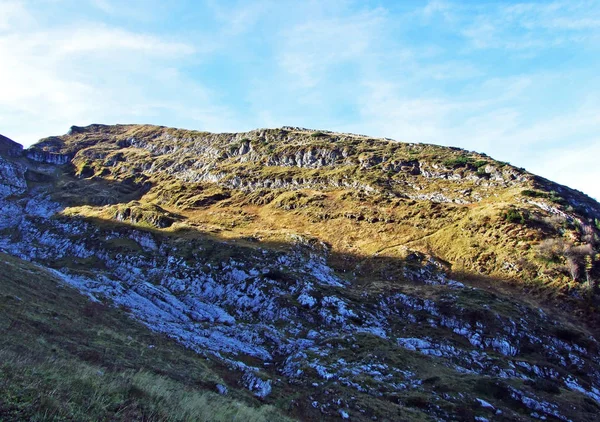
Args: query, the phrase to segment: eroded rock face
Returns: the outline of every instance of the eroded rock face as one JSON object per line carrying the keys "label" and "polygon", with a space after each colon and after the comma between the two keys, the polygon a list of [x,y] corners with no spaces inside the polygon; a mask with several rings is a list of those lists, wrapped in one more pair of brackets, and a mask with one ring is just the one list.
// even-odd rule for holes
{"label": "eroded rock face", "polygon": [[348,157],[348,151],[343,151],[336,148],[331,148],[305,147],[298,150],[285,151],[274,155],[268,158],[267,164],[271,166],[283,166],[307,168],[318,168],[327,166],[331,166],[342,163],[342,159]]}
{"label": "eroded rock face", "polygon": [[70,155],[50,152],[33,150],[26,153],[27,158],[36,161],[44,163],[52,164],[61,165],[69,163],[72,158]]}
{"label": "eroded rock face", "polygon": [[22,194],[26,191],[27,185],[25,178],[26,167],[1,156],[0,156],[0,229],[4,229],[16,225],[20,221],[22,213],[20,207],[13,201],[9,199],[13,196],[17,196]]}
{"label": "eroded rock face", "polygon": [[10,195],[18,195],[24,193],[27,187],[25,179],[25,173],[26,169],[25,166],[19,164],[0,157],[0,199],[4,198]]}
{"label": "eroded rock face", "polygon": [[18,157],[22,155],[23,147],[19,144],[4,136],[0,134],[0,155],[3,155],[11,157]]}
{"label": "eroded rock face", "polygon": [[[143,150],[150,154],[153,160],[138,164],[136,169],[148,175],[168,174],[188,182],[210,182],[237,189],[277,188],[294,190],[306,188],[333,188],[341,186],[341,180],[349,177],[341,173],[316,177],[303,174],[290,174],[288,178],[275,177],[238,166],[234,175],[227,166],[247,162],[256,168],[281,167],[324,171],[338,167],[346,167],[353,180],[345,184],[357,183],[368,186],[371,191],[381,191],[381,183],[386,179],[385,185],[403,189],[409,198],[424,194],[406,188],[415,185],[420,191],[428,184],[427,179],[460,183],[466,182],[488,187],[509,187],[527,180],[528,176],[511,167],[505,167],[501,170],[492,164],[482,167],[485,171],[477,172],[468,167],[452,169],[428,160],[411,159],[393,150],[380,153],[377,149],[388,148],[382,140],[376,141],[360,135],[325,133],[305,133],[306,129],[258,130],[240,134],[178,134],[166,128],[150,128],[147,135],[140,126],[140,135],[128,135],[135,126],[113,126],[92,125],[88,127],[74,127],[67,136],[47,138],[27,151],[27,157],[40,162],[64,164],[75,157],[108,167],[114,167],[116,155],[108,153],[116,148]],[[472,203],[488,195],[484,192],[478,197],[461,195],[459,189],[452,189],[452,195],[439,191],[426,193],[428,200],[451,203]],[[369,180],[358,180],[362,174],[377,176],[377,184]],[[395,180],[394,175],[401,175],[400,180]],[[71,141],[80,138],[80,143]]]}

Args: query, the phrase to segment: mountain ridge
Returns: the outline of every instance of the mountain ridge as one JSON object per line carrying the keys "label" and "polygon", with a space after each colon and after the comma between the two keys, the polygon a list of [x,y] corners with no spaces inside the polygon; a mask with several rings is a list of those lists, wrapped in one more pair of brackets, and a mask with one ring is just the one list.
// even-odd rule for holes
{"label": "mountain ridge", "polygon": [[[31,148],[27,154],[50,154],[47,159],[70,159],[72,154],[80,176],[82,171],[102,173],[133,170],[118,161],[129,158],[120,151],[137,151],[132,157],[141,173],[147,176],[166,176],[184,183],[211,183],[232,190],[284,189],[288,190],[349,188],[390,198],[453,204],[474,204],[514,187],[521,190],[507,197],[506,206],[525,205],[525,212],[541,210],[542,214],[553,214],[593,229],[594,219],[600,217],[600,204],[582,193],[554,183],[483,155],[458,149],[422,144],[407,144],[378,140],[360,135],[346,135],[301,129],[299,133],[290,131],[295,129],[261,129],[239,134],[213,134],[142,125],[105,126],[93,125],[86,128],[74,127],[74,137],[67,134],[65,146],[52,144],[61,138],[50,138]],[[92,145],[90,130],[103,137],[107,128],[115,140]],[[109,160],[89,158],[85,154],[105,155]],[[78,135],[90,144],[82,150]],[[101,177],[120,177],[107,174]],[[570,206],[572,211],[562,209]]]}

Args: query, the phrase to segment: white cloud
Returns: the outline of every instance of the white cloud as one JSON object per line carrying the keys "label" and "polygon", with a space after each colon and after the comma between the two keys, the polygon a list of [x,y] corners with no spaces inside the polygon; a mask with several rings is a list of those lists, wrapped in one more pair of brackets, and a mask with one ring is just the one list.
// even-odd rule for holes
{"label": "white cloud", "polygon": [[32,17],[28,12],[23,2],[18,0],[3,0],[0,4],[0,32],[8,30],[14,27],[30,25],[33,21]]}
{"label": "white cloud", "polygon": [[448,2],[437,0],[430,0],[427,4],[422,11],[423,14],[428,17],[434,14],[439,13],[443,14],[447,12],[453,8]]}
{"label": "white cloud", "polygon": [[87,24],[55,31],[50,34],[39,34],[48,46],[48,37],[53,42],[53,54],[64,55],[87,53],[98,53],[104,51],[108,51],[112,54],[117,51],[132,51],[154,56],[165,57],[174,57],[193,54],[196,50],[192,45],[182,42],[167,41],[155,36],[136,33],[121,29],[99,24]]}
{"label": "white cloud", "polygon": [[109,0],[91,0],[91,4],[95,7],[102,11],[106,13],[112,14],[116,13],[118,9],[116,5]]}
{"label": "white cloud", "polygon": [[272,1],[264,0],[257,0],[253,2],[241,1],[236,3],[235,6],[226,5],[221,1],[209,0],[208,5],[216,20],[222,24],[221,28],[222,34],[229,36],[234,36],[249,32],[253,29],[258,22],[268,14],[272,12],[275,5]]}
{"label": "white cloud", "polygon": [[[136,122],[161,123],[162,119],[194,123],[208,129],[224,128],[223,120],[228,114],[227,110],[213,104],[211,93],[197,82],[190,79],[176,68],[190,59],[197,59],[198,49],[187,41],[165,39],[156,35],[136,32],[100,23],[88,22],[66,26],[50,27],[14,26],[0,35],[0,57],[10,58],[10,65],[0,66],[0,132],[20,142],[28,145],[45,136],[65,132],[71,124],[87,124],[97,122]],[[29,12],[20,2],[19,13],[30,17]],[[202,109],[193,108],[194,101],[204,105]],[[148,122],[152,115],[156,120]],[[186,108],[182,102],[190,104]]]}
{"label": "white cloud", "polygon": [[557,182],[582,191],[600,201],[600,166],[598,166],[598,157],[600,157],[600,138],[596,137],[595,139],[590,139],[589,144],[584,147],[578,146],[574,148],[568,146],[554,149],[541,151],[530,160],[531,164],[528,169],[549,179]]}
{"label": "white cloud", "polygon": [[126,18],[128,20],[143,22],[159,21],[163,19],[168,8],[167,2],[160,0],[71,0],[45,0],[48,1],[70,1],[81,4],[85,2],[88,3],[97,10],[110,17]]}
{"label": "white cloud", "polygon": [[427,21],[439,16],[446,22],[452,23],[456,23],[457,19],[457,15],[459,15],[461,11],[461,5],[443,0],[430,0],[424,7],[415,11],[413,15],[418,18],[424,19]]}
{"label": "white cloud", "polygon": [[459,24],[465,28],[461,32],[472,44],[476,48],[485,49],[496,48],[512,50],[541,50],[568,45],[598,41],[600,34],[600,4],[595,0],[591,1],[556,1],[548,3],[521,3],[509,5],[491,5],[487,7],[474,6],[467,9],[469,13],[464,13],[463,19]]}

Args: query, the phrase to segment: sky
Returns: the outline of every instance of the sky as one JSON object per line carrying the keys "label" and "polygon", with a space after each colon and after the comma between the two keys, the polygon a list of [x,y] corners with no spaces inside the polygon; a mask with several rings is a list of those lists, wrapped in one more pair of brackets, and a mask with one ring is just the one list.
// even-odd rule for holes
{"label": "sky", "polygon": [[64,134],[71,125],[130,123],[146,123],[208,131],[233,132],[285,125],[357,133],[406,141],[455,146],[483,153],[600,198],[600,0],[515,1],[457,1],[245,0],[0,0],[0,133],[27,146],[46,136]]}

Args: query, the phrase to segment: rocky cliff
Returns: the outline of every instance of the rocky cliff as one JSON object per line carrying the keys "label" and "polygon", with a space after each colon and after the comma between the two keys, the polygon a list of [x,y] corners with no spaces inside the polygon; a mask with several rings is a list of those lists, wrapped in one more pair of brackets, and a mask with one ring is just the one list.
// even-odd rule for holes
{"label": "rocky cliff", "polygon": [[430,145],[402,143],[362,136],[286,127],[235,134],[215,134],[141,125],[72,127],[67,135],[44,139],[28,150],[0,147],[0,250],[48,268],[56,277],[94,299],[124,308],[131,317],[209,359],[216,359],[232,372],[229,388],[242,388],[298,419],[403,420],[593,420],[600,407],[600,358],[597,337],[598,222],[600,205],[585,195],[479,153]]}

